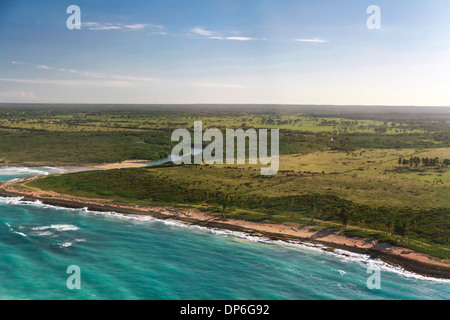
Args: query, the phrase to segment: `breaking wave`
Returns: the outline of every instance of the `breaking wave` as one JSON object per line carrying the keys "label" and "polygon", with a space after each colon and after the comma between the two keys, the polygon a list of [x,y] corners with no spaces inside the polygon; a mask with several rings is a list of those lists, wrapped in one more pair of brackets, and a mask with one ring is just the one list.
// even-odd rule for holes
{"label": "breaking wave", "polygon": [[[251,234],[245,232],[205,227],[185,222],[172,219],[158,219],[151,216],[141,216],[125,214],[111,211],[109,212],[91,211],[86,208],[79,209],[67,208],[51,205],[44,204],[39,201],[21,201],[21,197],[8,198],[0,197],[0,202],[21,205],[31,205],[41,207],[53,208],[53,209],[74,211],[83,214],[88,214],[130,221],[137,223],[160,223],[178,228],[188,228],[212,233],[219,236],[231,237],[242,240],[281,246],[287,246],[304,251],[311,251],[333,257],[347,263],[358,264],[362,267],[367,268],[375,268],[384,271],[395,273],[405,277],[443,283],[450,283],[450,279],[442,279],[423,276],[406,270],[400,267],[392,265],[378,259],[374,259],[368,255],[356,253],[340,249],[330,250],[323,245],[297,241],[272,240],[266,237]],[[75,231],[79,229],[76,225],[63,224],[65,225],[52,225],[36,227],[31,228],[34,231],[43,232],[42,235],[46,232],[59,231]],[[70,247],[79,240],[61,243],[59,247]]]}

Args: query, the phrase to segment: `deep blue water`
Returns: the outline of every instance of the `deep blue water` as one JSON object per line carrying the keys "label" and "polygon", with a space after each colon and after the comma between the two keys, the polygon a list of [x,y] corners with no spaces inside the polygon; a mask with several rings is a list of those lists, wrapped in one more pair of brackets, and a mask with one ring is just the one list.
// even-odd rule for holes
{"label": "deep blue water", "polygon": [[[296,299],[450,299],[450,282],[428,279],[398,270],[378,261],[372,261],[365,256],[341,252],[327,253],[316,247],[270,241],[243,234],[184,225],[174,221],[161,221],[148,217],[135,217],[112,213],[100,213],[52,207],[35,202],[24,203],[15,198],[0,198],[0,299]],[[25,168],[0,168],[0,181],[56,170],[49,168],[37,169]],[[367,286],[367,264],[381,268],[381,290],[370,290]],[[81,290],[69,290],[66,284],[68,277],[67,268],[73,264],[80,268]]]}

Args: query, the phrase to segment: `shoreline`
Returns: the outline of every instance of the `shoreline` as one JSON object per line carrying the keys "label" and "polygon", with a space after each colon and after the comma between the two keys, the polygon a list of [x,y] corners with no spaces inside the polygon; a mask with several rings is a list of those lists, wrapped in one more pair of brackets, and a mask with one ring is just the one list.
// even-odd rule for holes
{"label": "shoreline", "polygon": [[[368,255],[374,259],[379,259],[389,264],[400,267],[407,271],[429,277],[450,279],[450,264],[439,260],[428,255],[385,243],[379,243],[374,240],[348,237],[326,229],[316,231],[306,226],[255,222],[223,218],[192,210],[170,208],[164,207],[144,207],[118,204],[102,199],[91,199],[65,195],[54,192],[49,192],[36,189],[32,191],[17,190],[14,186],[18,181],[0,183],[0,195],[8,197],[22,197],[24,201],[34,201],[38,200],[45,204],[69,208],[86,208],[91,211],[110,212],[115,212],[128,215],[146,215],[161,219],[175,219],[186,223],[210,228],[223,229],[244,232],[252,235],[265,237],[272,240],[293,241],[324,245],[328,251],[340,249],[356,253]],[[33,177],[20,180],[20,182],[37,178]]]}
{"label": "shoreline", "polygon": [[69,173],[84,171],[104,170],[133,168],[146,167],[146,162],[155,161],[158,160],[126,160],[122,162],[113,163],[95,164],[59,164],[45,163],[0,163],[0,167],[37,167],[46,167],[57,168],[65,170]]}

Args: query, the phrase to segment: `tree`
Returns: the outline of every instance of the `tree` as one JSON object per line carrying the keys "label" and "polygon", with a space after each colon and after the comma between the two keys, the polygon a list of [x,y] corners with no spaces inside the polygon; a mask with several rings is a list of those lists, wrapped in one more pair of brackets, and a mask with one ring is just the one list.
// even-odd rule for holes
{"label": "tree", "polygon": [[394,224],[394,233],[398,234],[399,235],[404,236],[408,233],[409,229],[410,222],[405,220],[406,221],[396,221]]}
{"label": "tree", "polygon": [[353,218],[354,214],[353,210],[345,207],[341,207],[343,208],[338,208],[338,215],[342,223],[345,228],[347,227],[350,220],[351,219]]}

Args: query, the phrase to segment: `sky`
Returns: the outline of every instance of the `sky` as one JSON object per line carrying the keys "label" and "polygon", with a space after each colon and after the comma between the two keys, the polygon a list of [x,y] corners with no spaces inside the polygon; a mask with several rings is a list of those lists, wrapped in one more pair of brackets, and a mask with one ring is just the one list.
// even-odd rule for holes
{"label": "sky", "polygon": [[[295,0],[50,0],[43,1],[0,0],[0,102],[21,103],[194,104],[200,103],[358,105],[450,106],[450,1],[446,0],[317,0],[313,1]],[[71,5],[79,6],[81,14],[81,29],[69,29],[66,22],[71,16],[66,9]],[[380,7],[380,29],[367,28],[367,20],[373,15],[366,11],[371,4]]]}

